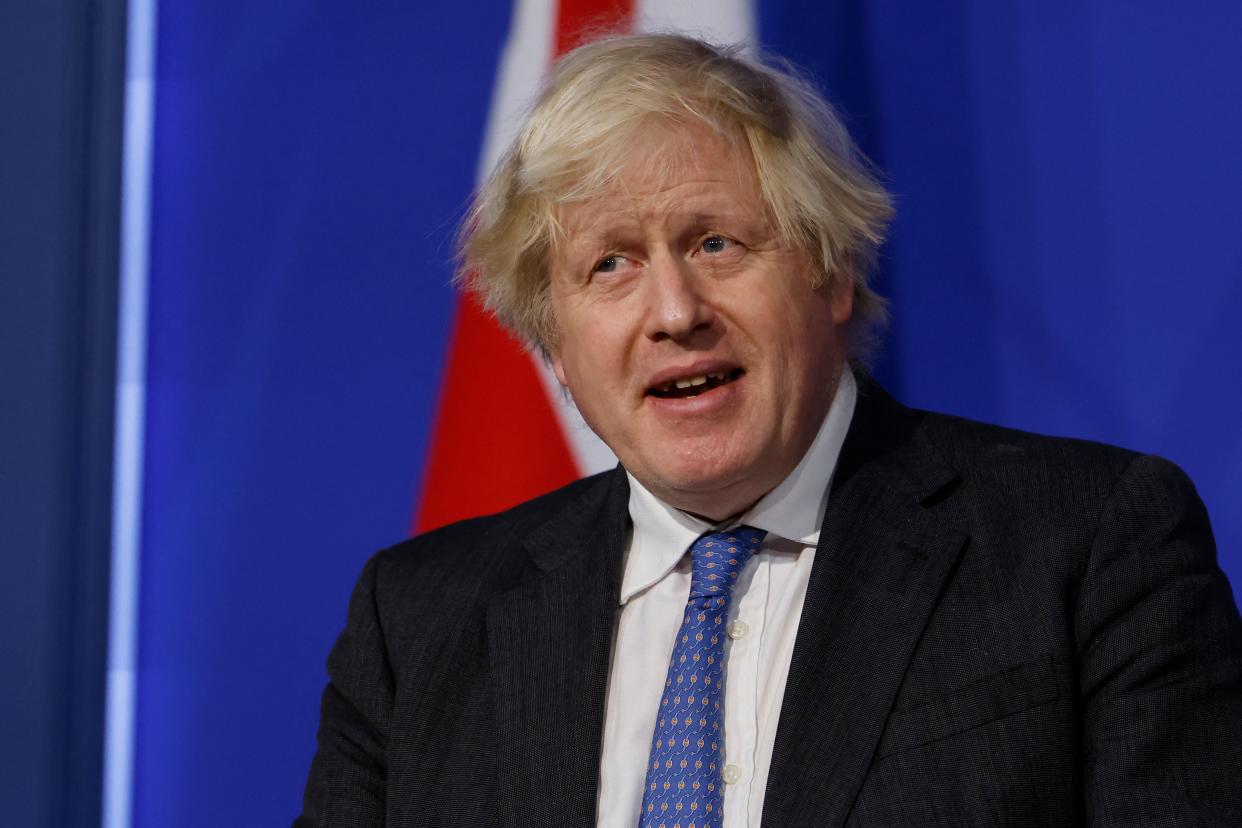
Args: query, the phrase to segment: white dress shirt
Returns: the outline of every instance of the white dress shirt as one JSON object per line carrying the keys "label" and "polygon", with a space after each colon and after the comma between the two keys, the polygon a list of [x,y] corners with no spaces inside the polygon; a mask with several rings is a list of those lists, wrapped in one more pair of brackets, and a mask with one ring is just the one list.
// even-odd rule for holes
{"label": "white dress shirt", "polygon": [[[724,794],[723,823],[726,828],[757,828],[760,822],[771,757],[788,671],[832,476],[855,407],[856,384],[848,368],[843,375],[828,413],[807,453],[786,479],[739,518],[724,526],[746,525],[767,531],[763,545],[736,581],[726,642]],[[675,636],[681,624],[691,582],[689,547],[699,536],[717,527],[661,502],[631,475],[629,511],[634,526],[627,545],[617,630],[607,696],[596,823],[607,828],[636,828],[639,820],[651,741]]]}

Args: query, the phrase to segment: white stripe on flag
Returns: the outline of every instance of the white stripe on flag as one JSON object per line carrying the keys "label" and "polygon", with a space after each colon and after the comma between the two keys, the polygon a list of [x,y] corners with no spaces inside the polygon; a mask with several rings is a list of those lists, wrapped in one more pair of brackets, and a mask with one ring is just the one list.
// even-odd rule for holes
{"label": "white stripe on flag", "polygon": [[514,0],[509,34],[499,64],[476,179],[480,184],[486,180],[504,152],[516,136],[523,119],[539,90],[541,81],[553,53],[556,0]]}
{"label": "white stripe on flag", "polygon": [[647,32],[680,32],[721,45],[742,44],[750,48],[755,45],[757,28],[752,0],[637,0],[635,8],[636,30]]}

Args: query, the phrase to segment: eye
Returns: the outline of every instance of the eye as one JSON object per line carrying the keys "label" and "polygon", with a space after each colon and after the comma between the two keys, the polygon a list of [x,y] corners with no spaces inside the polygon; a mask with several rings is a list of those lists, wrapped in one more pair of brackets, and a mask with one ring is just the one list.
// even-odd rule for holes
{"label": "eye", "polygon": [[593,272],[609,273],[618,270],[619,266],[619,261],[622,257],[616,255],[612,255],[604,258],[594,267]]}
{"label": "eye", "polygon": [[716,235],[705,237],[701,244],[701,249],[705,252],[711,254],[716,254],[724,252],[737,243],[732,240],[722,236]]}

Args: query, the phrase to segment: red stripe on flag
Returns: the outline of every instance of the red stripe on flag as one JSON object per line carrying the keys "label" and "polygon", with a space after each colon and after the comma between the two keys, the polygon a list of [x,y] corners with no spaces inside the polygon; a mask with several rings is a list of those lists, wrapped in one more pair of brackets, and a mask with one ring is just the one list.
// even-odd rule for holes
{"label": "red stripe on flag", "polygon": [[599,31],[612,33],[630,30],[633,13],[633,0],[559,0],[555,50],[557,57],[585,42],[593,34]]}
{"label": "red stripe on flag", "polygon": [[459,302],[453,339],[432,442],[424,490],[414,530],[421,532],[461,519],[502,510],[575,480],[580,474],[531,356],[487,314],[470,295]]}
{"label": "red stripe on flag", "polygon": [[[421,498],[412,529],[418,533],[465,518],[499,511],[571,482],[581,474],[531,355],[468,295],[459,300]],[[584,34],[598,29],[628,30],[633,12],[632,0],[559,0],[554,54],[558,55],[579,44]]]}

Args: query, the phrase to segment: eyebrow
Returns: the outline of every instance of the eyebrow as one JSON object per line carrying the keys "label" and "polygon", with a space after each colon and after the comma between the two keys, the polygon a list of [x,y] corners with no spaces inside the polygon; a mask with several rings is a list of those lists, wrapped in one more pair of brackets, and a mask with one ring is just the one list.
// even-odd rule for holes
{"label": "eyebrow", "polygon": [[[673,216],[678,223],[692,227],[716,225],[729,222],[736,222],[751,227],[757,222],[764,223],[763,217],[754,218],[747,216],[745,211],[727,206],[719,210],[700,210],[689,214],[683,219],[674,212]],[[587,226],[575,232],[566,231],[566,237],[572,240],[579,240],[586,243],[607,244],[620,235],[616,229],[619,222],[608,221],[603,217],[599,217]],[[642,223],[631,218],[625,223],[632,226]],[[630,212],[622,215],[631,216]]]}

